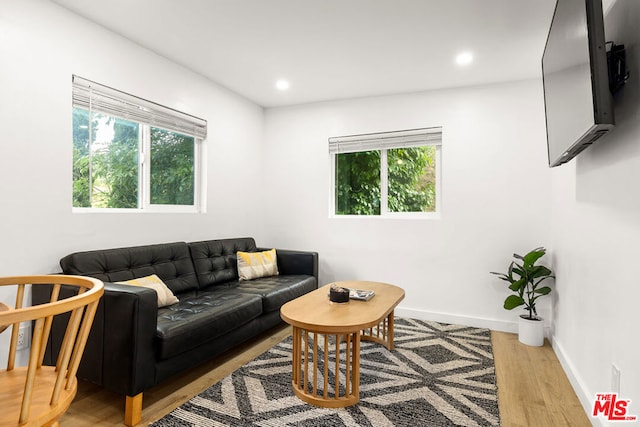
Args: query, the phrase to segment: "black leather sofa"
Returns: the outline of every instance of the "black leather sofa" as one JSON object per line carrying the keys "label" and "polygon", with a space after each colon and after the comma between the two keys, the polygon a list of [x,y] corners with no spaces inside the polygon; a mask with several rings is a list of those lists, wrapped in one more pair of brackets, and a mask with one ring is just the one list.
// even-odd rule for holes
{"label": "black leather sofa", "polygon": [[[61,259],[62,273],[95,277],[105,282],[105,292],[97,312],[80,367],[78,377],[100,385],[109,390],[126,395],[125,424],[134,425],[140,422],[143,392],[170,377],[216,356],[280,323],[279,309],[284,303],[318,288],[318,256],[316,252],[276,250],[279,275],[247,281],[238,281],[236,253],[266,250],[257,247],[253,238],[237,238],[186,243],[180,242],[73,253]],[[158,309],[156,292],[151,289],[112,283],[148,276],[155,273],[178,298],[179,303]],[[55,361],[62,342],[66,318],[56,318],[53,324],[51,337],[45,354],[45,363]],[[38,304],[49,300],[48,292],[33,290],[33,303]]]}

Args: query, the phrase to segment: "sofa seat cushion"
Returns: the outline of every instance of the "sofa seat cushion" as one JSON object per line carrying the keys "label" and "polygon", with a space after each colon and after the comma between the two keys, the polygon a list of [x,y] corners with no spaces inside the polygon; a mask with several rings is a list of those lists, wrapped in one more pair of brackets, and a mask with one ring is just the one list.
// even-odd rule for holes
{"label": "sofa seat cushion", "polygon": [[260,296],[229,289],[216,289],[212,291],[179,295],[180,302],[158,310],[157,332],[159,360],[167,359],[200,346],[206,342],[221,336],[249,322],[262,314],[262,302]]}
{"label": "sofa seat cushion", "polygon": [[235,289],[239,292],[249,294],[258,295],[262,298],[263,312],[267,313],[278,310],[287,302],[305,294],[317,288],[315,277],[307,275],[288,275],[284,276],[275,276],[256,279],[248,281],[236,281],[214,286],[215,289]]}

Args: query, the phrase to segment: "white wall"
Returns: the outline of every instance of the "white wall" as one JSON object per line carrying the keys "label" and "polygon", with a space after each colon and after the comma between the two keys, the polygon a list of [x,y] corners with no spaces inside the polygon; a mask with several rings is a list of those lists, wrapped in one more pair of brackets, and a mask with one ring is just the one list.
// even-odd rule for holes
{"label": "white wall", "polygon": [[[322,284],[347,279],[374,280],[398,284],[406,290],[406,298],[401,304],[402,313],[438,320],[459,322],[513,331],[517,313],[501,309],[507,286],[488,272],[506,270],[513,251],[524,252],[537,246],[550,244],[549,221],[549,201],[550,174],[547,164],[541,82],[537,80],[505,84],[384,97],[379,97],[266,110],[266,137],[264,151],[265,200],[271,201],[274,207],[264,218],[265,228],[260,234],[260,240],[276,245],[318,250],[320,257],[320,280]],[[416,128],[443,126],[442,171],[442,218],[437,220],[357,218],[329,218],[331,176],[327,138],[334,136]]]}
{"label": "white wall", "polygon": [[635,0],[618,0],[609,6],[605,19],[606,38],[625,45],[631,77],[626,86],[614,98],[616,121],[615,129],[567,165],[554,169],[552,175],[553,202],[552,207],[552,222],[554,258],[557,273],[555,303],[554,346],[569,373],[587,411],[592,410],[595,393],[611,391],[611,365],[616,364],[621,370],[620,398],[631,399],[630,414],[640,416],[640,356],[638,304],[640,300],[640,281],[638,277],[640,229],[640,68],[640,33],[637,28],[640,17],[640,3]]}
{"label": "white wall", "polygon": [[[258,230],[253,199],[259,192],[254,183],[259,176],[263,122],[262,109],[212,82],[68,12],[48,1],[28,0],[1,0],[0,17],[0,275],[41,274],[60,271],[57,262],[61,257],[74,251],[152,243],[256,235]],[[209,134],[206,142],[207,190],[206,214],[72,214],[71,209],[71,161],[72,157],[71,78],[73,73],[208,120]],[[13,294],[0,289],[0,299],[13,306]],[[0,349],[6,347],[9,338],[7,331],[0,336]],[[6,355],[0,350],[0,364]]]}

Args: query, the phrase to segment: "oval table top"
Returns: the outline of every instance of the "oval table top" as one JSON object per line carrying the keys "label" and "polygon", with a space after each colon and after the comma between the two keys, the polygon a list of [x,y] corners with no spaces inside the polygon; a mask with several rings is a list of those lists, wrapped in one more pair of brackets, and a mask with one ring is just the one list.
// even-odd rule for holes
{"label": "oval table top", "polygon": [[[327,285],[286,303],[281,308],[281,316],[283,320],[293,326],[307,330],[321,332],[350,333],[378,325],[381,320],[388,316],[405,296],[404,290],[397,286],[379,282],[363,281],[342,281]],[[334,303],[330,301],[328,296],[330,285],[334,285],[351,289],[368,290],[375,290],[375,296],[368,301],[351,300],[346,303]]]}

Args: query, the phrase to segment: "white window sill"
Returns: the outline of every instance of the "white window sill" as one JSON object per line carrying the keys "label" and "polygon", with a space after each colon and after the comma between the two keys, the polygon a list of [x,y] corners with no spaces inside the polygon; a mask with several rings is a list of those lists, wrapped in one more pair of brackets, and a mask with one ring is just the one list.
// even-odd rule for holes
{"label": "white window sill", "polygon": [[387,220],[440,220],[442,215],[438,212],[433,213],[390,213],[383,215],[342,215],[330,214],[328,219],[338,219],[353,220],[357,219],[368,220],[376,219]]}
{"label": "white window sill", "polygon": [[77,214],[147,214],[151,213],[155,214],[170,213],[186,213],[195,214],[200,212],[195,206],[187,206],[167,205],[165,206],[151,207],[143,209],[133,208],[72,208],[72,213]]}

